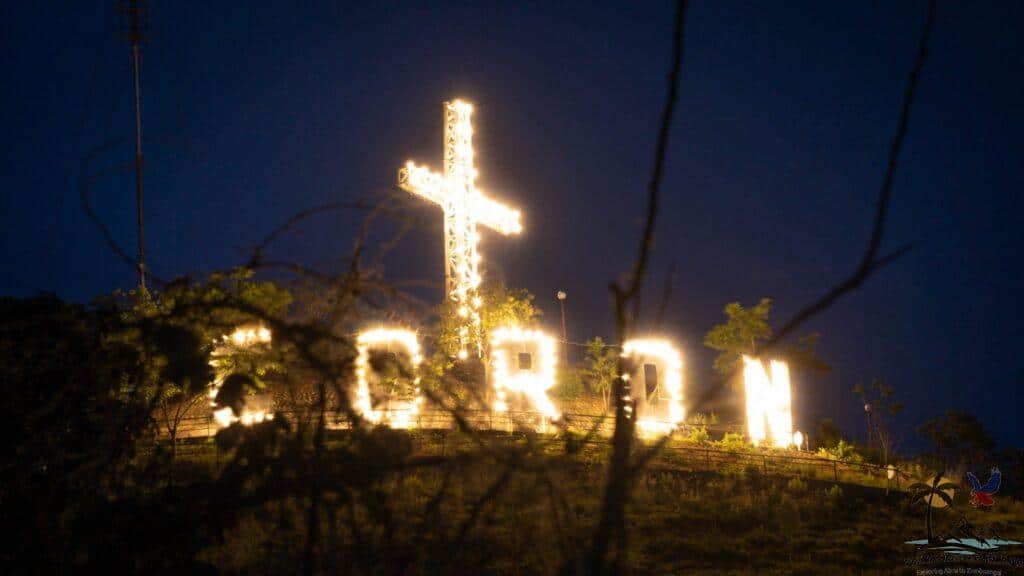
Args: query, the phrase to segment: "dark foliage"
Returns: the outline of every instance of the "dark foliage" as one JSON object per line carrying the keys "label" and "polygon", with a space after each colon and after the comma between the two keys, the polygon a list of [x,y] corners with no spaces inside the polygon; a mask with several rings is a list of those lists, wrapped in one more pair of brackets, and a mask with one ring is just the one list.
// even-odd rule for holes
{"label": "dark foliage", "polygon": [[922,456],[930,465],[937,468],[943,467],[964,472],[987,466],[992,460],[995,448],[995,443],[976,416],[961,411],[949,410],[944,416],[927,421],[918,428],[918,433],[931,443],[931,449]]}
{"label": "dark foliage", "polygon": [[[7,565],[31,560],[37,572],[59,571],[77,551],[79,531],[74,530],[80,515],[86,515],[112,491],[124,491],[124,474],[136,442],[146,433],[150,400],[140,393],[142,373],[139,348],[106,336],[124,329],[122,317],[115,308],[91,308],[63,303],[53,297],[43,296],[28,300],[2,299],[0,305],[0,422],[4,436],[0,497],[7,522],[19,528],[6,538],[2,562]],[[168,369],[178,377],[188,370],[169,363]]]}

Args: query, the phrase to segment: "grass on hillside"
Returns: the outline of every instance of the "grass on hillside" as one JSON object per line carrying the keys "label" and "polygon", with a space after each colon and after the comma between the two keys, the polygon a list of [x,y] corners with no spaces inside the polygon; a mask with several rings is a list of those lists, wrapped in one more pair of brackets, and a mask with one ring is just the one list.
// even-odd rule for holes
{"label": "grass on hillside", "polygon": [[[641,574],[718,573],[815,574],[912,573],[905,561],[915,558],[915,549],[904,541],[924,537],[924,515],[905,495],[865,477],[869,485],[837,484],[810,469],[777,470],[747,463],[729,464],[709,468],[670,451],[639,476],[630,513],[630,572]],[[446,479],[437,469],[410,472],[374,488],[371,501],[327,501],[319,530],[329,570],[362,573],[457,574],[547,574],[557,572],[564,559],[584,552],[599,513],[607,447],[595,444],[573,457],[557,458],[544,472],[519,472],[501,484],[497,465],[471,465]],[[292,573],[303,557],[307,526],[307,503],[291,499],[267,504],[245,514],[199,554],[198,561],[229,573]],[[1024,540],[1024,504],[1003,498],[995,511],[968,511],[968,518],[977,525],[991,523],[1004,537]],[[200,481],[212,464],[210,450],[191,455],[193,478]],[[418,439],[419,451],[440,451],[439,434],[425,434]],[[934,520],[941,531],[959,516],[939,511]],[[449,453],[467,448],[447,438],[444,449]],[[515,442],[514,438],[494,438],[493,442]],[[484,496],[498,484],[493,500]]]}

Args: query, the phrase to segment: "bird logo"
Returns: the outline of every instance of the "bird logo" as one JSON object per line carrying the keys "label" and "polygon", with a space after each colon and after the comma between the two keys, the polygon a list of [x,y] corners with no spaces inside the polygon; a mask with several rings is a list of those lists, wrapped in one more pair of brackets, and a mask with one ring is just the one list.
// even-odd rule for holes
{"label": "bird logo", "polygon": [[1001,483],[1001,471],[994,466],[986,483],[982,485],[976,476],[971,472],[967,472],[967,477],[972,487],[970,503],[974,508],[991,508],[994,504],[993,496],[998,490]]}

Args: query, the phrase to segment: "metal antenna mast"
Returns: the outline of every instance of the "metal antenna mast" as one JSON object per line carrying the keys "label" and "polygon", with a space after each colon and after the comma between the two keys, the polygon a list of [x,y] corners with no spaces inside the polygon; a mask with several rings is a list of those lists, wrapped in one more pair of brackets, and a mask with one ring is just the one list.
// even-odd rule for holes
{"label": "metal antenna mast", "polygon": [[129,42],[132,48],[134,88],[134,105],[136,130],[135,155],[137,205],[137,256],[140,287],[144,289],[146,284],[146,271],[144,239],[143,202],[143,160],[139,66],[140,62],[140,42],[150,42],[150,28],[148,0],[127,0],[120,3],[120,34],[122,41]]}

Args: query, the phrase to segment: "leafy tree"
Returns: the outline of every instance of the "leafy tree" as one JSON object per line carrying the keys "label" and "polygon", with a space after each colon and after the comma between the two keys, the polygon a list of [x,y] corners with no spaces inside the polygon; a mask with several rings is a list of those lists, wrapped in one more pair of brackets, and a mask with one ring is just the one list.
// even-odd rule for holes
{"label": "leafy tree", "polygon": [[[438,393],[460,402],[475,400],[486,404],[486,400],[481,393],[480,384],[486,377],[484,370],[490,355],[485,338],[480,338],[484,345],[482,362],[474,362],[472,354],[469,362],[454,362],[460,350],[459,328],[464,326],[464,319],[458,314],[459,308],[454,301],[448,300],[438,308],[439,319],[434,355],[425,361],[421,368],[423,389],[440,401]],[[518,325],[526,327],[533,324],[542,311],[534,306],[534,296],[525,289],[509,289],[499,281],[489,281],[478,290],[481,301],[480,312],[481,318],[480,337],[503,325]]]}
{"label": "leafy tree", "polygon": [[824,374],[830,372],[831,366],[817,355],[816,347],[821,337],[820,333],[812,333],[798,337],[796,343],[783,345],[779,356],[787,361],[791,369],[818,374]]}
{"label": "leafy tree", "polygon": [[[112,295],[89,306],[65,303],[50,295],[26,300],[0,298],[0,386],[3,392],[0,414],[5,440],[4,461],[23,463],[0,470],[0,500],[9,504],[4,515],[20,527],[26,541],[16,546],[28,556],[58,560],[86,535],[72,528],[96,506],[153,485],[151,474],[160,469],[160,458],[145,458],[146,467],[140,467],[136,449],[152,440],[154,420],[166,405],[173,429],[177,424],[169,404],[202,394],[214,376],[210,363],[211,335],[220,333],[217,323],[238,320],[218,313],[190,311],[189,301],[219,300],[215,293],[229,287],[235,299],[248,290],[225,278],[222,286],[189,287],[185,282],[173,283],[165,289],[166,298],[143,291]],[[59,567],[36,566],[43,571],[60,572]],[[32,540],[33,536],[46,535],[44,540]]]}
{"label": "leafy tree", "polygon": [[[527,289],[510,289],[498,281],[489,281],[480,288],[479,293],[481,300],[480,313],[482,334],[471,334],[471,337],[482,337],[500,326],[511,325],[530,326],[543,312],[534,305],[534,297]],[[456,357],[459,350],[459,328],[464,325],[464,321],[458,313],[459,306],[449,299],[439,309],[440,322],[438,332],[437,349],[449,358]]]}
{"label": "leafy tree", "polygon": [[542,314],[541,310],[534,305],[534,296],[527,289],[509,289],[503,283],[496,281],[489,281],[481,291],[482,306],[481,311],[481,322],[484,333],[488,334],[499,326],[514,324],[529,326]]}
{"label": "leafy tree", "polygon": [[[133,388],[141,377],[138,349],[104,337],[106,333],[122,329],[123,323],[117,310],[108,306],[94,308],[62,302],[51,294],[29,299],[0,298],[0,426],[4,439],[0,450],[4,464],[0,469],[0,502],[4,502],[4,518],[18,527],[8,544],[23,558],[40,559],[33,568],[42,572],[61,572],[58,557],[66,547],[67,521],[75,516],[97,495],[106,495],[119,490],[128,462],[147,425],[147,400],[139,394],[122,394],[123,390]],[[17,558],[5,554],[4,565],[10,565]]]}
{"label": "leafy tree", "polygon": [[[714,368],[718,373],[726,376],[740,372],[742,355],[757,356],[762,344],[770,339],[773,332],[769,322],[772,304],[771,298],[762,298],[755,306],[746,308],[739,302],[728,303],[723,310],[726,317],[726,321],[713,327],[705,336],[704,345],[720,352],[714,361]],[[786,359],[792,369],[801,369],[819,373],[828,371],[830,367],[815,354],[815,347],[820,337],[816,332],[799,338],[795,344],[788,344],[777,349],[775,356]],[[734,378],[733,385],[738,386],[740,381]]]}
{"label": "leafy tree", "polygon": [[[201,404],[214,379],[224,379],[234,373],[245,374],[248,385],[241,388],[229,387],[217,399],[218,404],[241,406],[248,392],[265,388],[265,377],[279,369],[285,346],[253,346],[236,343],[227,336],[238,328],[262,326],[266,321],[284,318],[291,302],[291,293],[271,282],[253,280],[251,270],[239,269],[228,274],[216,273],[205,282],[194,284],[183,279],[170,283],[161,292],[151,293],[144,291],[130,294],[121,316],[125,322],[125,330],[109,336],[139,349],[148,375],[141,382],[143,394],[154,401],[154,412],[171,439],[172,459],[180,423],[190,410]],[[178,366],[177,373],[167,370],[167,366]],[[163,340],[155,347],[149,340]]]}
{"label": "leafy tree", "polygon": [[[119,393],[127,399],[136,395],[147,403],[139,412],[157,426],[157,434],[167,434],[170,458],[168,478],[173,485],[179,429],[183,420],[191,414],[209,414],[204,401],[212,383],[233,374],[244,375],[245,386],[224,387],[216,399],[220,406],[235,406],[238,413],[250,391],[264,388],[264,378],[277,364],[277,359],[270,359],[270,348],[235,345],[226,335],[238,327],[283,318],[292,299],[288,291],[270,282],[253,281],[250,270],[239,269],[229,273],[216,273],[202,283],[193,283],[185,279],[173,281],[156,293],[142,289],[124,294],[117,293],[98,302],[104,309],[118,316],[121,322],[118,328],[106,331],[104,339],[136,351],[139,361],[137,378],[123,380]],[[278,356],[286,348],[278,346],[273,350]]]}
{"label": "leafy tree", "polygon": [[926,461],[936,467],[944,465],[949,468],[973,468],[990,460],[996,444],[977,417],[968,413],[949,409],[944,416],[927,421],[918,428],[919,435],[931,442],[933,449],[923,455]]}
{"label": "leafy tree", "polygon": [[769,339],[772,333],[768,320],[771,310],[771,300],[763,297],[758,304],[749,308],[744,308],[740,302],[733,302],[726,305],[723,311],[727,318],[726,322],[715,326],[705,335],[704,345],[720,352],[714,361],[714,368],[721,374],[731,374],[739,368],[742,355],[756,356],[759,344]]}
{"label": "leafy tree", "polygon": [[586,343],[584,377],[588,382],[591,390],[601,394],[606,412],[610,407],[610,398],[613,384],[617,373],[618,353],[616,348],[606,345],[601,337],[596,337]]}

